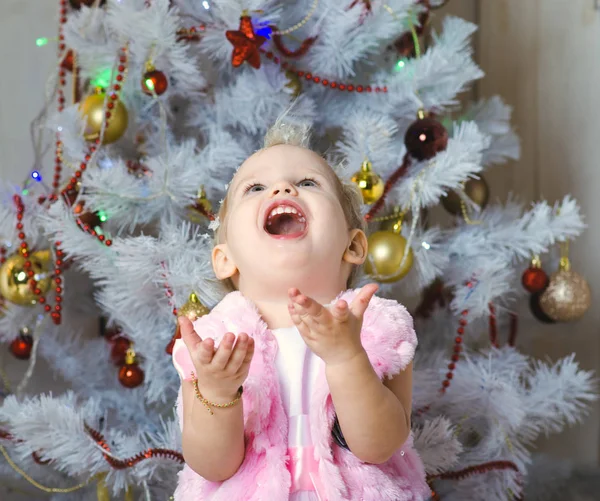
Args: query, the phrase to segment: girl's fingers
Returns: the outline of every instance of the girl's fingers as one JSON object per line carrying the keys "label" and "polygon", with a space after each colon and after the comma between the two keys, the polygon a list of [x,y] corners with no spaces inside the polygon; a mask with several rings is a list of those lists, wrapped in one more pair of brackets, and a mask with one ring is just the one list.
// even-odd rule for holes
{"label": "girl's fingers", "polygon": [[349,307],[348,303],[344,300],[338,300],[331,310],[332,316],[338,321],[342,322],[347,320],[349,315]]}
{"label": "girl's fingers", "polygon": [[224,335],[218,348],[211,362],[211,367],[216,370],[223,370],[226,366],[230,358],[235,340],[235,335],[229,332]]}
{"label": "girl's fingers", "polygon": [[214,341],[212,338],[208,338],[200,343],[197,347],[195,354],[195,358],[200,364],[205,365],[210,364],[213,358],[214,354]]}
{"label": "girl's fingers", "polygon": [[361,289],[350,305],[350,309],[353,315],[361,319],[368,306],[370,301],[375,293],[378,289],[378,284],[367,284]]}
{"label": "girl's fingers", "polygon": [[249,344],[249,336],[244,333],[240,333],[237,340],[225,369],[228,373],[233,374],[237,373],[244,362],[248,350]]}
{"label": "girl's fingers", "polygon": [[202,341],[201,337],[195,332],[193,325],[189,318],[182,316],[178,318],[178,322],[181,334],[181,338],[191,354],[195,352],[198,346]]}
{"label": "girl's fingers", "polygon": [[255,345],[254,340],[253,338],[249,337],[245,356],[242,364],[240,368],[240,370],[247,372],[254,354]]}
{"label": "girl's fingers", "polygon": [[328,319],[328,312],[326,308],[318,302],[307,296],[302,294],[296,289],[290,289],[290,299],[299,315],[305,320],[308,320],[313,323],[326,323]]}

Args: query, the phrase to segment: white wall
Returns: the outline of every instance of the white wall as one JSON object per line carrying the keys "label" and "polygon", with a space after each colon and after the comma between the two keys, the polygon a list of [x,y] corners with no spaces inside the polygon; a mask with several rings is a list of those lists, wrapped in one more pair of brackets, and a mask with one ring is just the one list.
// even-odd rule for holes
{"label": "white wall", "polygon": [[55,0],[1,0],[2,7],[0,17],[0,66],[1,70],[0,85],[0,177],[20,184],[32,167],[34,155],[29,133],[30,124],[43,107],[46,80],[50,70],[55,65],[56,43],[52,42],[41,48],[36,46],[35,42],[38,37],[56,37],[58,24],[57,15],[59,2]]}

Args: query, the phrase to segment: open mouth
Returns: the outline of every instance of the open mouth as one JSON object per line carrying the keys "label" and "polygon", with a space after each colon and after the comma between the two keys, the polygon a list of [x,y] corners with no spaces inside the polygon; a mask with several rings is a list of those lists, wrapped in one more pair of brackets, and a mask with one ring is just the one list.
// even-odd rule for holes
{"label": "open mouth", "polygon": [[298,206],[284,202],[280,202],[271,207],[267,214],[264,226],[265,231],[272,236],[279,238],[296,238],[302,235],[306,232],[307,224],[305,216]]}

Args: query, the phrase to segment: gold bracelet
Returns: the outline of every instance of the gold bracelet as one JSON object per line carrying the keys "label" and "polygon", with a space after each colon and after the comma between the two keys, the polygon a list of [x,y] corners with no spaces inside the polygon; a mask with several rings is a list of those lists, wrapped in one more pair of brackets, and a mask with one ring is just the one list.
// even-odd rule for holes
{"label": "gold bracelet", "polygon": [[198,380],[193,372],[192,373],[193,383],[195,395],[198,400],[200,400],[210,414],[214,416],[214,413],[210,407],[221,408],[227,408],[231,407],[240,401],[243,393],[243,387],[241,386],[239,387],[237,397],[230,402],[223,404],[214,403],[209,401],[203,397],[199,390],[198,385]]}

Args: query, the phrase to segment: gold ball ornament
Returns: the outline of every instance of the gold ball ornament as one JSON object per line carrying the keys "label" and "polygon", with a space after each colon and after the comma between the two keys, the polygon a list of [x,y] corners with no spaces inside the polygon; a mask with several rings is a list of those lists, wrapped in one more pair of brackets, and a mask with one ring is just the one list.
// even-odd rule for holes
{"label": "gold ball ornament", "polygon": [[374,203],[380,199],[384,192],[385,184],[381,177],[372,170],[372,165],[370,161],[366,160],[362,163],[360,171],[356,172],[351,179],[359,188],[365,204],[370,204]]}
{"label": "gold ball ornament", "polygon": [[299,77],[296,72],[289,70],[285,72],[286,79],[287,77],[288,83],[284,87],[289,90],[290,94],[295,98],[301,94],[302,90],[302,83]]}
{"label": "gold ball ornament", "polygon": [[196,200],[194,204],[188,207],[187,216],[190,221],[196,224],[201,224],[207,220],[207,214],[212,214],[212,204],[208,199],[205,191],[203,187],[201,187],[198,192]]}
{"label": "gold ball ornament", "polygon": [[365,272],[379,282],[385,283],[389,283],[397,281],[407,275],[413,264],[413,252],[411,248],[407,248],[407,241],[399,232],[389,231],[377,231],[368,236],[368,254],[365,263]]}
{"label": "gold ball ornament", "polygon": [[204,305],[203,305],[196,294],[197,293],[192,292],[189,297],[188,301],[184,305],[179,308],[178,313],[180,316],[184,316],[188,317],[191,321],[195,321],[196,319],[205,315],[211,311]]}
{"label": "gold ball ornament", "polygon": [[576,320],[582,317],[589,308],[591,304],[591,292],[587,281],[579,274],[568,269],[562,269],[551,275],[548,286],[541,296],[539,302],[541,308],[544,313],[553,320],[559,322],[566,322]]}
{"label": "gold ball ornament", "polygon": [[[102,144],[110,144],[120,139],[126,131],[128,124],[128,112],[126,107],[119,99],[115,100],[107,99],[107,109],[103,110],[105,97],[105,93],[98,93],[87,96],[80,106],[80,111],[86,121],[86,126],[84,132],[84,138],[88,141],[94,141],[99,138],[104,121],[107,120],[107,124],[105,128],[103,137]],[[109,103],[113,103],[113,109],[108,108]],[[106,118],[105,112],[110,112],[110,117]]]}
{"label": "gold ball ornament", "polygon": [[[186,316],[189,320],[193,322],[197,319],[209,313],[210,310],[204,305],[200,301],[196,293],[192,292],[189,297],[187,302],[178,309],[178,316]],[[165,350],[167,354],[172,355],[173,349],[176,339],[182,338],[178,321],[174,333]]]}
{"label": "gold ball ornament", "polygon": [[[37,301],[38,297],[31,288],[30,282],[31,278],[35,279],[37,288],[44,294],[50,289],[52,283],[51,270],[52,265],[51,254],[49,250],[41,250],[31,253],[27,259],[20,254],[14,254],[5,261],[0,268],[0,293],[4,299],[15,304],[23,306],[34,305]],[[26,264],[28,260],[31,264],[30,268],[33,272],[33,277],[28,276]]]}
{"label": "gold ball ornament", "polygon": [[[464,192],[466,196],[482,209],[486,206],[489,200],[490,192],[488,184],[480,174],[480,179],[475,179],[469,178],[464,185]],[[454,215],[462,215],[462,201],[459,195],[455,191],[451,191],[441,200],[444,208],[450,213]]]}

